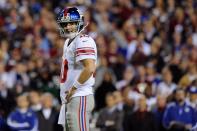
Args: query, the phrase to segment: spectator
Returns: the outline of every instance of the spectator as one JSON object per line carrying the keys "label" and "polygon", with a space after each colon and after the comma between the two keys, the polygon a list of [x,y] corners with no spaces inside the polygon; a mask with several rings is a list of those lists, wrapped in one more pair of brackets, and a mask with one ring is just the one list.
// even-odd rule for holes
{"label": "spectator", "polygon": [[7,40],[2,40],[2,42],[0,44],[0,59],[4,64],[8,62],[9,58],[9,52],[8,54],[9,48],[9,44]]}
{"label": "spectator", "polygon": [[147,99],[146,101],[147,105],[147,110],[150,111],[151,111],[151,110],[156,103],[157,99],[156,101],[156,98],[153,93],[153,89],[151,85],[148,83],[145,88],[144,93],[143,93]]}
{"label": "spectator", "polygon": [[53,107],[53,96],[49,93],[44,93],[43,95],[42,93],[41,100],[42,104],[42,108],[41,110],[37,112],[38,120],[39,124],[38,122],[38,127],[39,131],[62,131],[61,126],[58,126],[57,122],[58,120],[58,113]]}
{"label": "spectator", "polygon": [[152,109],[152,111],[155,117],[157,128],[158,131],[167,131],[164,127],[162,123],[164,113],[166,108],[167,100],[165,96],[163,96],[159,95],[158,97],[157,95],[157,102],[155,108]]}
{"label": "spectator", "polygon": [[1,117],[6,118],[8,115],[14,108],[16,104],[15,100],[14,97],[15,99],[15,94],[10,90],[6,88],[4,81],[0,79],[0,113]]}
{"label": "spectator", "polygon": [[123,112],[124,116],[125,117],[126,117],[130,115],[133,111],[134,107],[135,104],[133,99],[130,98],[131,87],[130,86],[127,86],[123,89],[122,94],[123,99],[122,97],[123,101],[123,108],[124,114]]}
{"label": "spectator", "polygon": [[151,61],[156,68],[156,71],[159,73],[161,73],[161,71],[164,65],[165,65],[164,60],[164,59],[161,53],[162,43],[163,43],[160,37],[155,37],[152,41],[151,46],[150,44],[151,48],[150,46],[151,50],[151,53],[149,57],[149,61]]}
{"label": "spectator", "polygon": [[124,129],[126,131],[137,131],[135,130],[142,131],[155,131],[157,130],[156,126],[156,122],[155,121],[154,116],[151,112],[147,111],[146,97],[145,96],[141,96],[138,101],[138,109],[130,115],[126,121],[126,123]]}
{"label": "spectator", "polygon": [[146,72],[145,66],[141,65],[140,65],[136,67],[136,74],[134,78],[133,79],[133,83],[132,83],[135,87],[135,89],[139,92],[143,93],[145,88],[139,88],[141,84],[142,86],[142,84],[145,85],[147,81]]}
{"label": "spectator", "polygon": [[172,82],[173,77],[171,71],[166,67],[167,68],[163,68],[162,73],[162,78],[164,80],[160,83],[159,84],[157,88],[157,95],[165,95],[167,97],[172,94],[172,93],[176,88],[176,84]]}
{"label": "spectator", "polygon": [[150,53],[151,49],[150,51],[150,45],[144,41],[144,35],[141,31],[138,35],[138,39],[134,41],[133,41],[129,44],[128,48],[127,52],[128,50],[127,59],[128,61],[132,61],[130,62],[135,65],[139,65],[144,64],[147,60],[147,56],[149,56],[151,52]]}
{"label": "spectator", "polygon": [[102,131],[119,131],[121,130],[122,120],[122,113],[118,110],[117,109],[115,104],[116,104],[114,100],[114,97],[112,93],[108,93],[106,96],[106,108],[102,109],[99,114],[96,124],[96,126],[100,128],[101,130]]}
{"label": "spectator", "polygon": [[196,64],[192,63],[194,62],[189,62],[188,65],[188,72],[180,79],[179,84],[180,86],[184,88],[184,87],[188,87],[192,82],[193,81],[197,78],[197,69]]}
{"label": "spectator", "polygon": [[29,92],[29,97],[30,107],[33,111],[37,111],[41,110],[42,106],[41,102],[40,101],[40,93],[37,91],[33,90]]}
{"label": "spectator", "polygon": [[123,79],[117,82],[116,83],[116,89],[119,90],[120,90],[127,85],[132,84],[135,73],[133,67],[131,66],[127,66],[124,70],[123,75]]}
{"label": "spectator", "polygon": [[120,91],[114,91],[113,93],[115,104],[116,105],[118,110],[121,111],[123,111],[123,105],[124,107],[123,99],[122,95]]}
{"label": "spectator", "polygon": [[185,102],[185,93],[183,89],[176,89],[175,92],[175,96],[176,102],[175,102],[168,104],[168,105],[165,111],[163,118],[163,124],[165,128],[173,131],[184,130],[189,130],[196,124],[197,120],[197,115],[195,110],[189,105]]}
{"label": "spectator", "polygon": [[118,48],[119,48],[115,40],[116,39],[111,39],[109,42],[109,49],[107,53],[107,56],[108,62],[113,69],[116,64],[117,64],[118,60],[118,56],[117,51],[118,53]]}
{"label": "spectator", "polygon": [[124,129],[127,123],[128,117],[133,113],[135,102],[134,104],[134,99],[133,101],[130,97],[129,99],[129,94],[131,91],[131,87],[129,86],[125,86],[127,87],[123,88],[122,93],[122,95],[123,99],[122,97],[123,101],[123,122],[122,126],[123,130],[124,131]]}
{"label": "spectator", "polygon": [[110,71],[106,71],[104,75],[104,79],[101,85],[96,89],[95,94],[95,101],[96,105],[95,106],[95,110],[98,111],[106,106],[105,100],[105,96],[106,98],[107,93],[115,91],[116,89],[113,83],[112,82],[112,76]]}
{"label": "spectator", "polygon": [[189,94],[188,99],[186,99],[186,102],[190,105],[197,111],[197,87],[193,86],[189,87],[188,93],[189,92],[188,96]]}
{"label": "spectator", "polygon": [[103,81],[105,72],[107,72],[109,70],[111,72],[112,76],[112,81],[114,82],[116,78],[115,77],[114,73],[108,66],[108,65],[106,57],[101,56],[100,59],[99,64],[96,70],[95,79],[97,79],[97,81],[95,81],[95,87],[97,90],[98,86],[100,86]]}
{"label": "spectator", "polygon": [[25,130],[34,131],[38,130],[38,122],[36,114],[28,107],[29,105],[28,98],[27,94],[23,94],[17,97],[17,108],[9,114],[9,115],[7,119],[7,123],[11,131],[21,130]]}

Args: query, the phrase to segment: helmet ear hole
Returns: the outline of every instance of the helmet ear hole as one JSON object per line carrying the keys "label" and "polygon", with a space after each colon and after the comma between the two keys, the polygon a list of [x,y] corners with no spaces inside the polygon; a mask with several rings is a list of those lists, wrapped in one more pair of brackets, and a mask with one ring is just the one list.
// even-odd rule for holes
{"label": "helmet ear hole", "polygon": [[83,25],[80,25],[79,30],[81,31],[83,29]]}
{"label": "helmet ear hole", "polygon": [[81,16],[82,21],[84,22],[84,16]]}
{"label": "helmet ear hole", "polygon": [[84,16],[81,16],[81,20],[79,24],[80,25],[79,30],[79,31],[83,29],[84,23]]}

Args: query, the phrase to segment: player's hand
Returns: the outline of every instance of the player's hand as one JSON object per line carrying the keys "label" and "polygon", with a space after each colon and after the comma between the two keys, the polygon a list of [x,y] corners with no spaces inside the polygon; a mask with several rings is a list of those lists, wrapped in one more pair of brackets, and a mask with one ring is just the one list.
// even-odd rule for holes
{"label": "player's hand", "polygon": [[76,89],[75,87],[72,87],[70,90],[65,92],[67,95],[66,94],[66,99],[67,103],[69,103],[73,94],[75,93]]}

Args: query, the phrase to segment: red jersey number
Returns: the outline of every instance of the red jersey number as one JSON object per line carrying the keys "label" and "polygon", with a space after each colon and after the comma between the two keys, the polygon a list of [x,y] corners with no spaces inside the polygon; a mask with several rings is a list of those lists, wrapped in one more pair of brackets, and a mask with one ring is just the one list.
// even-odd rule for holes
{"label": "red jersey number", "polygon": [[68,61],[65,59],[62,64],[61,70],[60,81],[62,83],[64,83],[66,81],[67,77],[68,65]]}

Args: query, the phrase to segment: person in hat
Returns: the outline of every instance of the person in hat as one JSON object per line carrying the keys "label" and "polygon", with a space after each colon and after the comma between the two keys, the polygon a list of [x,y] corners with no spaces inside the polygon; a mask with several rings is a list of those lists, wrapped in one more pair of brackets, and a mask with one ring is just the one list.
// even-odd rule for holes
{"label": "person in hat", "polygon": [[186,101],[187,103],[197,110],[197,87],[193,86],[191,86],[190,88],[189,86],[188,95],[188,99]]}

